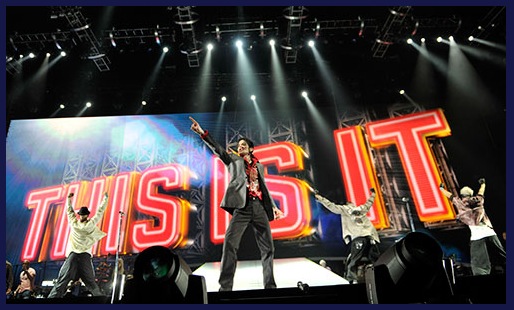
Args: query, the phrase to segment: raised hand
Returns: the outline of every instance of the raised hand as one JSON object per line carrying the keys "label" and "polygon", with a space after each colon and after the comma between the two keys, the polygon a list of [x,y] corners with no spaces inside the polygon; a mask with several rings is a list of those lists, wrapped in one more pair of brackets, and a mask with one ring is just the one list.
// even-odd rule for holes
{"label": "raised hand", "polygon": [[283,212],[279,209],[277,208],[273,208],[274,216],[274,218],[275,220],[282,219],[284,216]]}
{"label": "raised hand", "polygon": [[70,194],[66,197],[71,198],[74,196],[74,193],[68,193]]}
{"label": "raised hand", "polygon": [[370,188],[370,192],[373,193],[377,192],[376,191],[374,188]]}
{"label": "raised hand", "polygon": [[480,178],[478,181],[479,184],[485,184],[485,178]]}
{"label": "raised hand", "polygon": [[195,119],[190,116],[189,119],[192,121],[191,130],[200,135],[204,134],[205,133],[203,129],[202,129],[200,125]]}

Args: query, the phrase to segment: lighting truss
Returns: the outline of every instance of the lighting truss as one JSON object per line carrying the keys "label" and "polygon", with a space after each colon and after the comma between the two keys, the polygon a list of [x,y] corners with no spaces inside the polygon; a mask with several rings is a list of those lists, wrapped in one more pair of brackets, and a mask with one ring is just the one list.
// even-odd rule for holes
{"label": "lighting truss", "polygon": [[305,7],[301,6],[290,6],[284,10],[284,16],[288,21],[287,30],[287,34],[282,43],[281,46],[285,51],[285,61],[287,64],[296,63],[298,49],[300,49],[302,45],[298,41],[301,34],[301,26],[302,22],[308,15],[308,11]]}
{"label": "lighting truss", "polygon": [[394,43],[396,35],[401,32],[404,22],[411,8],[410,6],[398,6],[400,7],[395,7],[390,10],[390,13],[385,23],[381,29],[379,35],[377,39],[373,44],[372,49],[373,57],[378,58],[383,58],[387,51],[390,45]]}
{"label": "lighting truss", "polygon": [[105,54],[100,52],[101,48],[101,44],[97,39],[92,30],[85,17],[82,15],[80,7],[70,7],[61,6],[57,7],[54,7],[54,14],[60,17],[65,17],[71,29],[69,30],[80,42],[84,42],[90,47],[86,57],[94,62],[100,72],[109,71],[110,60]]}
{"label": "lighting truss", "polygon": [[[486,15],[481,21],[482,25],[478,25],[482,27],[480,28],[476,27],[471,34],[474,38],[485,40],[498,25],[501,21],[499,20],[506,17],[500,15],[505,12],[505,7],[501,6],[502,7],[493,7]],[[472,41],[470,45],[476,46],[479,43]]]}
{"label": "lighting truss", "polygon": [[184,43],[179,47],[182,53],[186,54],[188,62],[189,67],[200,67],[199,55],[198,54],[202,51],[201,42],[197,41],[195,33],[194,25],[199,19],[198,14],[192,11],[190,6],[177,6],[178,14],[174,18],[174,22],[181,27],[182,33],[184,37]]}

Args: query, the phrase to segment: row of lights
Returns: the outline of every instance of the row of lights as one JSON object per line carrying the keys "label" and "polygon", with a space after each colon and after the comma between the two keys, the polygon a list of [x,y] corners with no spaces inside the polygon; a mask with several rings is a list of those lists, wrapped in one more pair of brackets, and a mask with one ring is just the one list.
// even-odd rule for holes
{"label": "row of lights", "polygon": [[[441,42],[443,41],[443,38],[440,36],[436,38],[436,41],[440,43]],[[406,42],[409,44],[411,44],[413,43],[413,39],[409,38]],[[449,35],[448,40],[453,42],[454,41],[454,37]],[[468,39],[468,41],[473,41],[475,38],[473,36],[469,36]],[[426,40],[425,38],[421,38],[420,40],[423,44]]]}
{"label": "row of lights", "polygon": [[[236,47],[241,48],[243,47],[243,41],[238,39],[235,43]],[[316,41],[312,40],[308,40],[308,46],[310,47],[314,47]],[[214,44],[210,43],[207,44],[207,48],[210,52],[214,47]],[[274,46],[276,45],[276,41],[274,39],[270,39],[269,42],[270,46]],[[169,48],[165,46],[165,47],[161,48],[164,53],[168,53],[169,52]],[[413,43],[414,42],[412,38],[408,38],[406,41],[409,45]],[[61,50],[60,54],[62,57],[66,56],[66,52]],[[443,38],[441,37],[437,37],[436,41],[438,42],[442,42]],[[469,35],[468,40],[473,42],[474,38],[474,37]],[[28,58],[34,58],[35,54],[34,53],[30,53]],[[454,41],[453,35],[448,38],[449,41]],[[8,57],[7,60],[8,62],[14,59],[13,57]],[[426,40],[425,38],[421,38],[420,40],[423,44]],[[19,55],[19,59],[25,58],[24,57],[24,55]],[[50,53],[46,53],[47,58],[48,57],[52,56],[51,55]]]}
{"label": "row of lights", "polygon": [[[300,95],[305,98],[309,95],[308,94],[306,91],[302,91]],[[86,102],[85,106],[86,108],[90,108],[92,105],[92,103],[90,102]],[[226,96],[222,96],[221,99],[222,102],[226,102],[227,101],[227,97]],[[141,101],[141,105],[145,106],[147,105],[147,101],[143,100]],[[257,100],[255,95],[251,95],[250,98],[253,101]],[[65,105],[64,104],[60,104],[60,109],[65,109]]]}

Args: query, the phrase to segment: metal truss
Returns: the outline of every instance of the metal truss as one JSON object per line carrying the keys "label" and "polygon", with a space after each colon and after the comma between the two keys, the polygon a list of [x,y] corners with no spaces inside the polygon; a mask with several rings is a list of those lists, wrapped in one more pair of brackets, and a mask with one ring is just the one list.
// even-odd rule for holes
{"label": "metal truss", "polygon": [[169,27],[155,27],[153,28],[144,28],[124,29],[120,29],[104,30],[103,37],[111,41],[111,45],[115,46],[118,42],[122,42],[126,44],[132,44],[130,43],[141,44],[145,44],[151,41],[156,41],[156,37],[163,38],[171,38],[171,31]]}
{"label": "metal truss", "polygon": [[283,40],[281,46],[285,51],[285,60],[286,64],[296,63],[298,50],[302,47],[301,38],[301,28],[302,22],[308,15],[308,11],[305,7],[301,6],[290,6],[284,10],[284,17],[288,20],[286,36]]}
{"label": "metal truss", "polygon": [[105,54],[101,52],[101,44],[97,39],[85,17],[82,15],[80,7],[70,7],[61,6],[57,7],[54,7],[54,14],[56,14],[60,17],[65,17],[71,28],[70,32],[77,38],[79,42],[83,42],[87,44],[89,48],[86,57],[94,62],[100,72],[109,71],[110,60]]}
{"label": "metal truss", "polygon": [[411,8],[410,6],[401,6],[397,7],[393,7],[390,11],[391,12],[382,28],[381,29],[378,37],[374,43],[372,47],[373,58],[383,58],[387,51],[390,45],[394,44],[397,36],[402,30],[404,22]]}
{"label": "metal truss", "polygon": [[178,14],[174,18],[174,23],[180,25],[184,39],[184,41],[179,47],[181,52],[187,56],[188,63],[189,67],[199,67],[200,65],[199,54],[202,50],[202,42],[197,41],[195,32],[194,25],[199,19],[198,14],[192,11],[190,6],[177,6]]}
{"label": "metal truss", "polygon": [[[474,29],[470,35],[475,38],[484,40],[488,38],[491,33],[497,28],[500,23],[505,23],[505,6],[498,6],[492,8],[481,21],[482,24],[478,26]],[[475,41],[471,41],[469,45],[475,46],[479,44]]]}
{"label": "metal truss", "polygon": [[[395,223],[401,224],[402,229],[412,225],[413,218],[409,203],[412,200],[405,194],[410,192],[409,186],[405,178],[404,173],[397,173],[398,167],[403,167],[396,149],[391,148],[387,148],[381,151],[382,157],[387,160],[380,165],[385,169],[379,171],[388,181],[388,184],[391,184],[388,195],[393,198],[391,203],[398,214],[394,216]],[[439,169],[446,183],[452,188],[454,193],[457,194],[457,179],[450,165],[444,145],[440,139],[431,138],[427,141],[434,155]],[[389,116],[392,118],[419,112],[425,111],[425,109],[415,102],[408,102],[394,104],[388,107]],[[450,229],[461,228],[462,224],[452,221],[443,221],[445,222],[423,223],[426,228],[439,228]],[[398,205],[403,206],[403,208],[399,208]]]}
{"label": "metal truss", "polygon": [[68,184],[79,181],[87,180],[91,180],[97,177],[98,159],[94,156],[98,156],[98,154],[90,153],[83,153],[79,154],[73,154],[68,157],[63,174],[62,180],[62,184]]}

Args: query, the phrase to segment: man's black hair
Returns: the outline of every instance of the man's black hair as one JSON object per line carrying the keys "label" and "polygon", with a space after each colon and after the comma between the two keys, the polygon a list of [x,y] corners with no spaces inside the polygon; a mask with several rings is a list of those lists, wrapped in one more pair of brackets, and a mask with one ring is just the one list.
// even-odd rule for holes
{"label": "man's black hair", "polygon": [[243,140],[248,144],[249,148],[254,148],[254,143],[249,139],[245,137],[242,137],[238,139],[238,143],[242,140]]}

